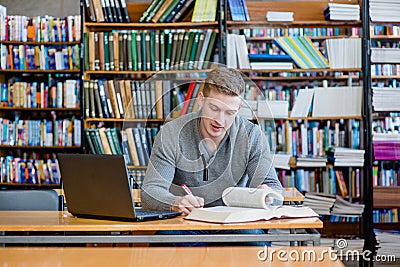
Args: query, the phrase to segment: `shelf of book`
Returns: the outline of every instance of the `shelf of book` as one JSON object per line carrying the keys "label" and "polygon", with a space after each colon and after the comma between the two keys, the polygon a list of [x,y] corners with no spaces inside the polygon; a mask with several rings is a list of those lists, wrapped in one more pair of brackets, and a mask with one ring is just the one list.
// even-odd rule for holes
{"label": "shelf of book", "polygon": [[136,22],[128,23],[102,23],[88,22],[84,24],[86,28],[91,31],[99,29],[103,30],[114,29],[118,28],[119,29],[132,29],[132,28],[145,30],[146,29],[161,29],[159,28],[168,29],[177,29],[188,28],[192,29],[203,28],[217,28],[219,23],[215,21],[213,22],[187,22],[165,23],[134,23]]}
{"label": "shelf of book", "polygon": [[[0,126],[3,132],[0,147],[1,171],[0,188],[11,188],[16,187],[25,189],[42,187],[49,188],[59,188],[59,178],[55,153],[61,152],[76,153],[81,151],[81,123],[82,115],[80,79],[82,75],[81,66],[81,15],[58,18],[50,16],[18,16],[8,15],[1,20],[2,33],[0,43],[2,50],[0,76],[1,85]],[[26,25],[26,30],[22,30],[22,25]]]}
{"label": "shelf of book", "polygon": [[34,189],[38,188],[53,189],[60,188],[60,185],[58,184],[37,184],[19,183],[0,183],[0,188],[6,188],[8,189],[15,188],[22,189],[20,188],[27,189],[34,188]]}
{"label": "shelf of book", "polygon": [[74,112],[79,112],[82,110],[79,108],[34,108],[16,107],[0,107],[0,111],[30,111],[49,112],[54,111],[69,112],[67,111]]}
{"label": "shelf of book", "polygon": [[320,72],[359,72],[362,70],[359,68],[339,68],[335,69],[329,68],[325,68],[321,69],[317,68],[313,69],[293,69],[289,70],[277,69],[264,69],[260,70],[254,69],[240,69],[241,72],[248,73],[256,73],[261,72],[259,73],[268,72],[276,73],[276,72],[280,73],[284,72],[285,73],[301,73]]}
{"label": "shelf of book", "polygon": [[80,41],[67,42],[45,42],[27,41],[26,42],[20,41],[1,41],[0,39],[0,44],[9,45],[35,45],[54,46],[66,45],[67,46],[79,45],[80,43]]}
{"label": "shelf of book", "polygon": [[[114,71],[108,71],[102,70],[104,71],[98,70],[89,70],[85,71],[85,75],[87,76],[92,75],[134,75],[139,74],[148,75],[148,77],[152,75],[157,74],[161,76],[162,79],[162,75],[167,74],[165,75],[172,74],[176,74],[183,73],[181,74],[190,73],[205,73],[210,71],[212,69],[207,69],[199,70],[195,69],[197,70],[167,70],[157,71],[153,70],[145,71],[134,71],[130,70],[122,71],[124,70]],[[179,79],[179,75],[178,78],[176,79]]]}

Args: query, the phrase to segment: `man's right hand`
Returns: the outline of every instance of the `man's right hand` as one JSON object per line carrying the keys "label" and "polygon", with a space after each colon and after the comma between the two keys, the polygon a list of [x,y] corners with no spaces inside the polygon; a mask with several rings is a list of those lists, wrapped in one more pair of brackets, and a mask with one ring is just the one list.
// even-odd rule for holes
{"label": "man's right hand", "polygon": [[195,208],[200,208],[204,206],[204,200],[203,198],[191,195],[186,195],[183,197],[181,197],[174,201],[172,205],[171,210],[175,212],[181,212],[186,215],[187,215]]}

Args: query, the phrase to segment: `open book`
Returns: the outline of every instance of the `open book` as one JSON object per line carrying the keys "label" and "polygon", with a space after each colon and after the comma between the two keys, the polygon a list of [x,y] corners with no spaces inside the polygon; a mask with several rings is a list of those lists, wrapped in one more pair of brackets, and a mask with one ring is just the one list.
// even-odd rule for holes
{"label": "open book", "polygon": [[[230,187],[225,189],[222,195],[222,199],[227,206],[219,206],[207,208],[201,208],[195,209],[184,219],[218,223],[234,223],[255,221],[262,220],[269,220],[275,218],[289,218],[312,217],[319,216],[312,209],[308,207],[282,206],[283,200],[281,193],[271,189],[239,188],[241,187]],[[266,199],[267,195],[270,199]]]}

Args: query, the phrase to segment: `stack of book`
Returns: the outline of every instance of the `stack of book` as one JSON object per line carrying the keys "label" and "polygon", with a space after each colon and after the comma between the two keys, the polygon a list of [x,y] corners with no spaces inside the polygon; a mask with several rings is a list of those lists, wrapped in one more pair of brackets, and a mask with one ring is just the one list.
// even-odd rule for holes
{"label": "stack of book", "polygon": [[301,155],[297,157],[297,161],[296,163],[297,167],[326,167],[327,159],[326,157],[322,156],[309,156]]}
{"label": "stack of book", "polygon": [[334,166],[351,166],[360,167],[364,166],[364,158],[365,150],[360,149],[356,149],[341,147],[330,147],[327,152],[328,156],[328,159],[330,159],[334,161]]}
{"label": "stack of book", "polygon": [[380,230],[376,229],[374,230],[376,237],[376,239],[378,243],[378,248],[379,246],[377,253],[379,255],[395,255],[396,257],[400,257],[400,231],[394,230]]}
{"label": "stack of book", "polygon": [[231,16],[231,20],[234,21],[250,21],[250,19],[246,3],[246,0],[228,0],[228,4],[229,10]]}
{"label": "stack of book", "polygon": [[257,70],[262,69],[283,69],[287,70],[289,69],[293,69],[293,61],[291,57],[287,55],[281,55],[259,54],[249,54],[248,56],[250,61],[250,65],[251,69]]}
{"label": "stack of book", "polygon": [[372,21],[377,22],[400,22],[400,16],[398,15],[400,11],[400,2],[397,0],[370,0],[369,3],[370,17]]}
{"label": "stack of book", "polygon": [[330,194],[318,193],[312,193],[308,192],[305,194],[305,198],[303,204],[303,205],[311,208],[320,215],[329,215],[331,214],[331,210],[336,200],[335,196]]}
{"label": "stack of book", "polygon": [[293,18],[294,13],[292,12],[284,12],[272,11],[268,11],[266,17],[267,21],[279,21],[290,22],[294,21],[294,16]]}
{"label": "stack of book", "polygon": [[372,91],[373,95],[372,99],[372,103],[375,111],[400,111],[400,102],[399,104],[398,100],[400,97],[400,92],[399,88],[379,87],[372,87]]}
{"label": "stack of book", "polygon": [[361,68],[361,46],[362,48],[361,42],[361,38],[337,38],[333,39],[327,39],[326,41],[327,57],[328,55],[329,64],[331,68]]}
{"label": "stack of book", "polygon": [[89,21],[96,22],[121,23],[130,23],[130,18],[127,10],[126,1],[124,0],[84,0],[85,6],[86,17]]}
{"label": "stack of book", "polygon": [[324,68],[329,68],[329,63],[319,50],[313,44],[309,37],[305,36],[298,36],[294,37],[281,37],[274,39],[274,43],[280,47],[283,51],[291,57],[298,67],[303,69]]}
{"label": "stack of book", "polygon": [[346,4],[332,3],[328,3],[328,4],[324,9],[324,15],[325,19],[330,20],[359,20],[360,18],[360,6],[357,4]]}
{"label": "stack of book", "polygon": [[364,210],[365,205],[364,204],[352,203],[348,201],[337,195],[332,210],[332,214],[343,216],[361,216]]}
{"label": "stack of book", "polygon": [[400,48],[371,48],[371,61],[374,63],[400,63]]}
{"label": "stack of book", "polygon": [[387,133],[374,133],[373,136],[373,140],[374,154],[375,160],[399,160],[400,158],[400,136],[399,134]]}

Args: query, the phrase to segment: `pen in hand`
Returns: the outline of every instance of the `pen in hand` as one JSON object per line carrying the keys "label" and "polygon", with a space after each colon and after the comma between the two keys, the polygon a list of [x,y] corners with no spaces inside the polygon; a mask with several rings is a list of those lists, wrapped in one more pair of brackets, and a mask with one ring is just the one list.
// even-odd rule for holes
{"label": "pen in hand", "polygon": [[199,207],[202,207],[203,205],[199,200],[197,197],[195,197],[189,187],[185,184],[181,184],[181,186],[184,190],[189,197],[190,195],[190,198],[194,201],[190,204],[194,204],[192,205],[197,208]]}

